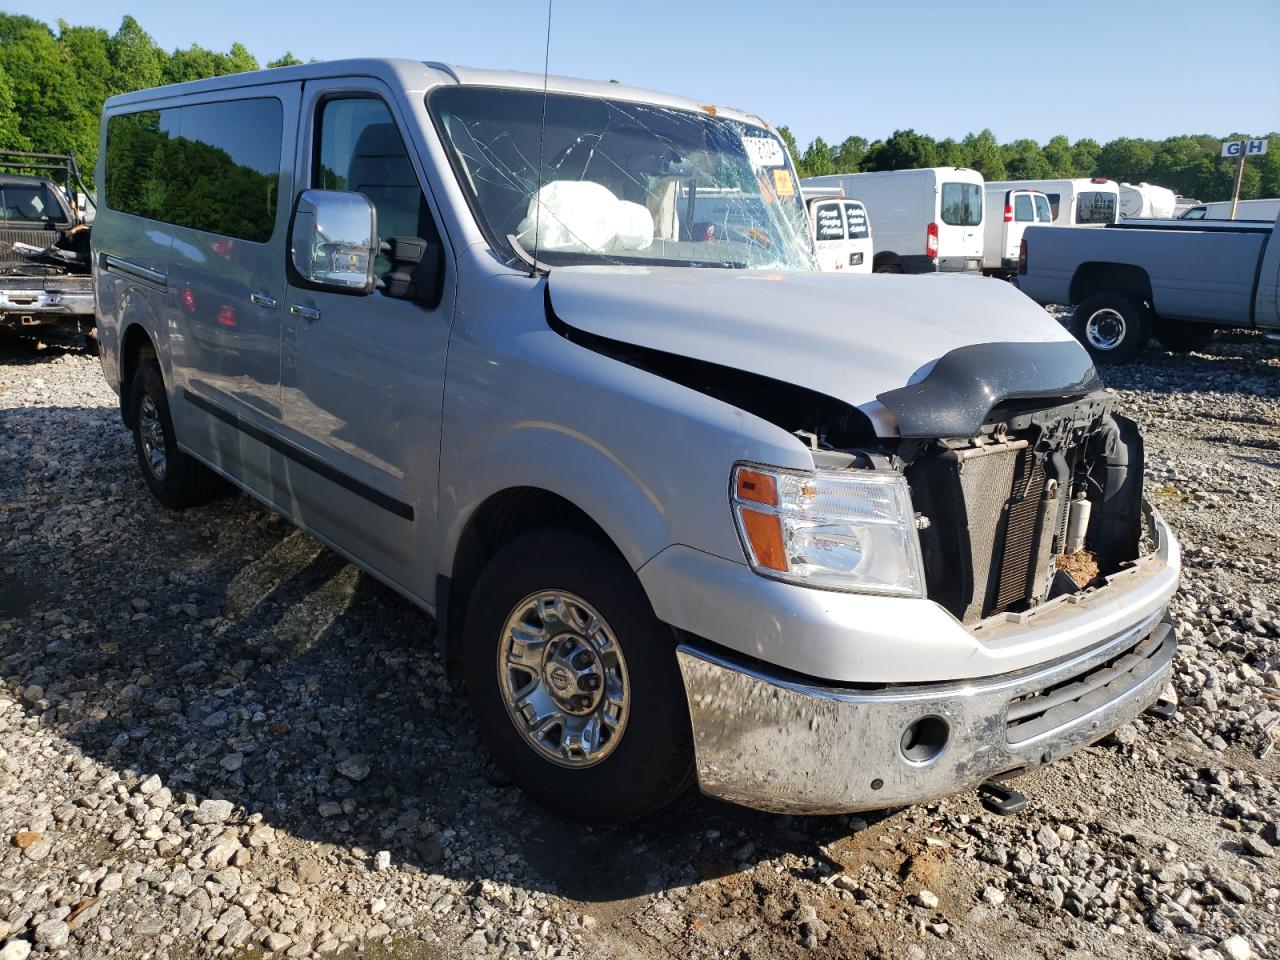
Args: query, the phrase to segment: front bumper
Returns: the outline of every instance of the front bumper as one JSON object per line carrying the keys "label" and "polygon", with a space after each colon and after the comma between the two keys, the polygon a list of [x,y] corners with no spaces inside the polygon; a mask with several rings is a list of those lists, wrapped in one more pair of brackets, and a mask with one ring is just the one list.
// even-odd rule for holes
{"label": "front bumper", "polygon": [[[754,808],[785,813],[835,813],[919,803],[972,788],[985,780],[1040,765],[1100,739],[1154,704],[1171,675],[1175,639],[1164,608],[1098,645],[1057,662],[983,680],[856,689],[823,686],[776,676],[687,645],[677,649],[692,719],[699,784],[704,793]],[[912,724],[927,718],[941,719],[947,733],[945,746],[925,759],[907,734]]]}

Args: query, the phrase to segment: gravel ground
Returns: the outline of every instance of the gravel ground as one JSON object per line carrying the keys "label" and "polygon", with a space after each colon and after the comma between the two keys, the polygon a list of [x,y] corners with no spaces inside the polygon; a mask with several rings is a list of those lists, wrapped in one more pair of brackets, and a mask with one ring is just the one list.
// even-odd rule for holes
{"label": "gravel ground", "polygon": [[96,359],[72,349],[0,342],[0,957],[161,958],[360,955],[379,958],[500,957],[1116,957],[1256,958],[1280,956],[1280,536],[1280,348],[1248,334],[1222,335],[1207,352],[1182,357],[1151,350],[1138,363],[1103,374],[1146,431],[1150,491],[1186,546],[1184,587],[1175,602],[1181,711],[1172,723],[1143,718],[1102,743],[1020,779],[1029,805],[1012,818],[987,814],[973,795],[868,817],[792,818],[750,813],[691,794],[654,820],[622,829],[586,829],[541,813],[486,762],[460,698],[448,688],[432,652],[430,619],[246,497],[231,497],[179,516],[164,511],[147,494]]}

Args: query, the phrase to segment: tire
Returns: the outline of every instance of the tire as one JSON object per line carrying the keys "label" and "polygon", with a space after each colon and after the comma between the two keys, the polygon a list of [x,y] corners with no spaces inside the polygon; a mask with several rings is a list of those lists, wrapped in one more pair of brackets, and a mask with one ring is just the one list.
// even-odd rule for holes
{"label": "tire", "polygon": [[[616,552],[583,534],[546,528],[527,533],[500,549],[481,573],[467,606],[463,656],[467,695],[480,734],[499,767],[530,796],[557,813],[587,823],[623,823],[653,812],[679,796],[693,780],[693,755],[688,706],[675,655],[674,633],[656,618],[634,573]],[[563,750],[565,735],[589,708],[591,717],[601,717],[611,703],[625,703],[625,711],[614,710],[608,724],[596,719],[601,735],[584,751]],[[528,696],[532,715],[560,717],[543,725],[541,735],[526,732],[527,723],[515,720],[517,707],[507,704]],[[518,643],[511,625],[521,623],[530,643]],[[567,699],[598,700],[599,706],[565,706]],[[582,627],[594,615],[604,629],[593,632]],[[526,672],[514,659],[517,655],[535,668]],[[598,656],[601,638],[613,639]],[[598,688],[590,687],[592,676],[600,678]]]}
{"label": "tire", "polygon": [[1187,352],[1204,349],[1216,334],[1216,328],[1210,325],[1179,320],[1157,319],[1154,330],[1155,337],[1164,348],[1173,352]]}
{"label": "tire", "polygon": [[877,264],[873,264],[873,273],[890,274],[904,274],[905,271],[900,261],[895,260],[884,260]]}
{"label": "tire", "polygon": [[1088,297],[1075,308],[1070,328],[1072,333],[1085,347],[1096,363],[1106,365],[1126,363],[1138,356],[1147,344],[1152,324],[1152,313],[1144,303],[1119,294],[1103,293]]}
{"label": "tire", "polygon": [[143,479],[154,496],[167,507],[177,510],[209,502],[225,490],[225,482],[200,462],[182,452],[177,445],[163,378],[157,361],[153,357],[142,361],[132,380],[129,392],[130,420],[134,425],[135,447]]}

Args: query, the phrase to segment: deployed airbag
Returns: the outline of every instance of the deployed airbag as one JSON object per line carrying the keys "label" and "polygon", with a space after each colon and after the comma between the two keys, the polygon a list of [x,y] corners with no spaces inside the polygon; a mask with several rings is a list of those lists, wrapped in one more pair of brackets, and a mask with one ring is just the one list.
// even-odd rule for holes
{"label": "deployed airbag", "polygon": [[606,186],[590,181],[554,181],[543,186],[530,201],[525,219],[518,225],[517,240],[528,250],[606,253],[644,250],[652,244],[654,235],[654,218],[646,206],[617,198]]}

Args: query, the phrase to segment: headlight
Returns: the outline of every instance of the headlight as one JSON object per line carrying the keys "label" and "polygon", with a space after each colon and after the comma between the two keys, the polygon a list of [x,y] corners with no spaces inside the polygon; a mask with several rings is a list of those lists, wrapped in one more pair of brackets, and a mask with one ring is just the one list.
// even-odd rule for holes
{"label": "headlight", "polygon": [[908,486],[901,474],[869,470],[793,471],[739,463],[734,469],[731,488],[734,517],[749,563],[758,574],[786,581],[821,588],[909,596],[923,596],[922,562]]}

